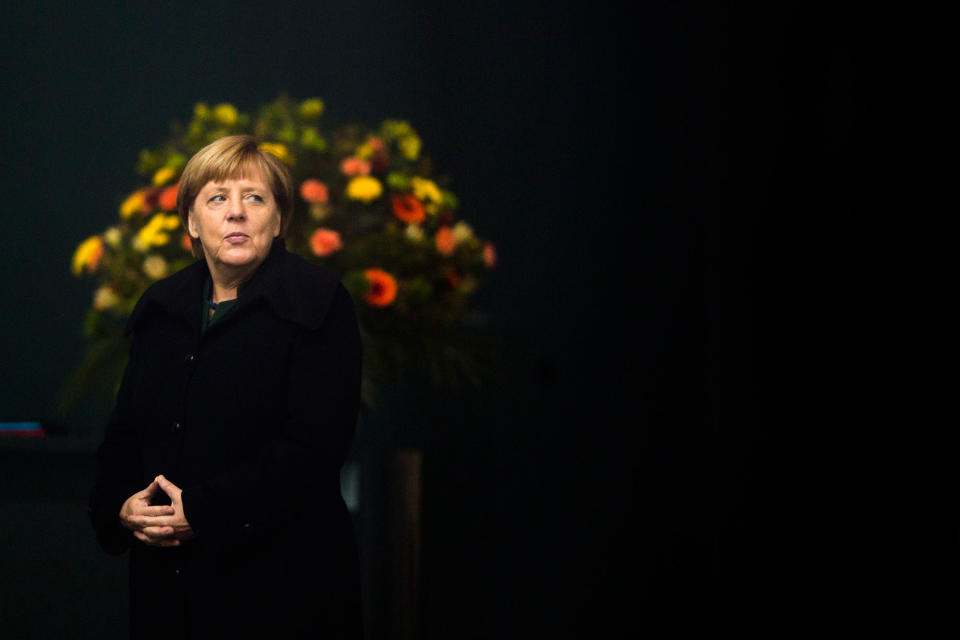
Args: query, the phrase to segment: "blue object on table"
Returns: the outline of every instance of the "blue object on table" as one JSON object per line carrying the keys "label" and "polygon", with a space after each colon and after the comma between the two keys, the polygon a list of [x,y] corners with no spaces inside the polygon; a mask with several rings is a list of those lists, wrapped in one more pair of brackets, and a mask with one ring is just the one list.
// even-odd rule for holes
{"label": "blue object on table", "polygon": [[46,435],[43,426],[40,422],[0,422],[0,436],[29,436],[33,437]]}

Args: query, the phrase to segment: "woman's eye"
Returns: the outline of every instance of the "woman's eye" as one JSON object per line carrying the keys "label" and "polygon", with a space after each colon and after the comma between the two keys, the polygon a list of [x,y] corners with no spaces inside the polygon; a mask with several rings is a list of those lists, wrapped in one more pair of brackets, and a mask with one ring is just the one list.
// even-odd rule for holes
{"label": "woman's eye", "polygon": [[257,201],[258,202],[263,202],[263,197],[258,194],[249,194],[249,197]]}
{"label": "woman's eye", "polygon": [[221,194],[217,194],[213,196],[212,196],[210,200],[210,202],[220,202],[225,201],[225,197]]}

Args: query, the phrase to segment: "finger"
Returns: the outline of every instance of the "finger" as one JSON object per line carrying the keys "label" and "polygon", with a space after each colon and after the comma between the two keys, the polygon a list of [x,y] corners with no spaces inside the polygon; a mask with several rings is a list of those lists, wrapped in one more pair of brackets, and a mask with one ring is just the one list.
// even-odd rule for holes
{"label": "finger", "polygon": [[157,477],[156,481],[160,489],[173,499],[178,497],[180,490],[177,486],[168,480],[162,475]]}
{"label": "finger", "polygon": [[132,515],[127,520],[137,525],[141,528],[151,526],[171,526],[175,524],[175,517],[171,515],[160,516],[138,515]]}
{"label": "finger", "polygon": [[167,538],[173,535],[174,531],[173,527],[167,526],[148,526],[141,529],[141,533],[153,539]]}
{"label": "finger", "polygon": [[142,542],[150,546],[157,547],[174,547],[180,545],[180,540],[173,538],[161,538],[159,539],[151,538],[138,531],[134,531],[134,536]]}
{"label": "finger", "polygon": [[137,493],[137,496],[143,498],[149,498],[156,491],[158,487],[155,479],[144,489]]}
{"label": "finger", "polygon": [[162,516],[169,516],[175,514],[175,508],[171,505],[156,505],[152,506],[146,506],[138,508],[134,511],[134,515],[141,516],[153,517]]}

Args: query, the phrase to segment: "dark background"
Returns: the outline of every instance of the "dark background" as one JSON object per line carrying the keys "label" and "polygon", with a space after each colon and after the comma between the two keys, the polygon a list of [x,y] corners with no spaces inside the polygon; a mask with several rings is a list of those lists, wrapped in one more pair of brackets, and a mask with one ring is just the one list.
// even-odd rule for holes
{"label": "dark background", "polygon": [[[136,153],[162,140],[172,120],[188,120],[194,102],[230,102],[247,111],[285,91],[295,98],[321,96],[339,121],[402,117],[415,125],[439,172],[451,176],[466,219],[497,247],[501,262],[477,300],[510,350],[510,360],[481,393],[450,397],[406,389],[389,420],[425,453],[423,637],[601,637],[638,634],[665,623],[671,630],[724,629],[764,638],[811,634],[831,620],[862,627],[862,602],[881,578],[864,545],[873,524],[861,514],[865,468],[858,457],[869,368],[861,287],[864,219],[876,204],[875,53],[880,44],[867,16],[853,3],[744,10],[673,2],[636,5],[631,16],[593,4],[522,1],[473,3],[131,3],[103,10],[55,1],[8,8],[2,50],[2,174],[6,207],[0,244],[1,420],[51,418],[60,386],[82,354],[81,323],[93,286],[69,276],[69,259],[79,241],[113,223],[118,202],[134,186]],[[83,586],[83,575],[45,585],[28,503],[6,495],[8,512],[22,516],[0,583],[4,600],[26,588],[44,592],[45,606],[2,612],[16,630],[78,613],[67,604]],[[94,567],[101,560],[91,538],[74,541],[79,565]],[[95,429],[103,417],[90,411],[68,426],[80,434]],[[86,611],[110,611],[120,605],[97,600]]]}

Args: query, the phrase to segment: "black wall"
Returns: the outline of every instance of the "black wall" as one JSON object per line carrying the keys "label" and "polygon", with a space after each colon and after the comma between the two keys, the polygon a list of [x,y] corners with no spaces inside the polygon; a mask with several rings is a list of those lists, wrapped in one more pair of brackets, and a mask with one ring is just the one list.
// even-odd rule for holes
{"label": "black wall", "polygon": [[[134,3],[101,11],[73,3],[38,3],[6,10],[2,106],[3,190],[0,418],[50,417],[59,386],[82,354],[81,321],[93,288],[69,275],[69,259],[78,241],[112,223],[119,198],[134,185],[132,169],[138,150],[163,138],[168,121],[187,118],[195,101],[230,101],[247,110],[285,90],[294,97],[321,96],[339,120],[403,117],[414,123],[439,171],[451,175],[466,218],[498,247],[500,265],[479,300],[511,348],[511,360],[482,393],[459,397],[414,394],[398,416],[425,450],[424,637],[607,636],[623,624],[630,636],[664,621],[677,630],[718,626],[765,638],[807,633],[844,608],[846,586],[864,581],[856,551],[860,527],[845,502],[859,397],[858,258],[863,216],[875,197],[871,179],[873,49],[869,26],[855,6],[740,10],[676,3],[638,5],[631,16],[596,5],[524,1],[472,3],[207,3]],[[71,427],[92,430],[102,417],[91,411]]]}

